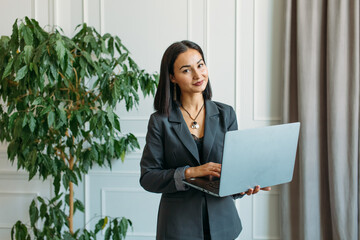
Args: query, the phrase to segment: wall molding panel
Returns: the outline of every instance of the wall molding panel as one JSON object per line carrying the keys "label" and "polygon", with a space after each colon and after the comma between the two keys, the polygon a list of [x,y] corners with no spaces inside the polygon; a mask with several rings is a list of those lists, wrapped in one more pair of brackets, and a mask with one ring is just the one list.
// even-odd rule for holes
{"label": "wall molding panel", "polygon": [[105,17],[104,8],[105,10],[104,1],[106,0],[99,0],[99,14],[100,18],[99,19],[100,21],[99,26],[100,24],[100,29],[99,31],[102,36],[104,33],[105,26],[105,22],[104,15]]}
{"label": "wall molding panel", "polygon": [[[21,211],[21,209],[28,210],[28,206],[18,206],[19,203],[32,201],[33,198],[39,196],[40,192],[26,191],[0,191],[0,202],[2,203],[0,206],[0,210],[3,214],[0,215],[0,228],[4,229],[8,229],[10,230],[17,220],[17,217],[21,217],[24,220],[29,219],[28,212]],[[10,217],[4,217],[8,215]]]}
{"label": "wall molding panel", "polygon": [[[138,198],[143,199],[143,195],[148,193],[146,193],[142,188],[135,187],[137,188],[129,188],[123,187],[125,188],[102,188],[101,191],[101,215],[103,216],[107,215],[107,207],[106,203],[108,202],[107,196],[111,193],[115,193],[124,194],[128,196],[130,195],[134,195],[134,199]],[[155,232],[134,231],[129,233],[129,236],[136,237],[150,237],[154,238],[156,236]],[[136,195],[138,195],[141,194],[141,196],[136,197]],[[135,212],[138,208],[134,208]]]}

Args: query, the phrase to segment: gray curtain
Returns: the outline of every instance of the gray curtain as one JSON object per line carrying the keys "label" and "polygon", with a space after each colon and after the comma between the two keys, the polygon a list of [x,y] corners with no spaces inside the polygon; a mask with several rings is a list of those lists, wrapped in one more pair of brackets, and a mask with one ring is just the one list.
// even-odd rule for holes
{"label": "gray curtain", "polygon": [[282,187],[281,202],[282,206],[281,225],[282,240],[354,240],[359,239],[359,109],[360,102],[359,87],[359,0],[286,0],[285,65],[283,118],[285,122],[301,121],[301,129],[293,182]]}

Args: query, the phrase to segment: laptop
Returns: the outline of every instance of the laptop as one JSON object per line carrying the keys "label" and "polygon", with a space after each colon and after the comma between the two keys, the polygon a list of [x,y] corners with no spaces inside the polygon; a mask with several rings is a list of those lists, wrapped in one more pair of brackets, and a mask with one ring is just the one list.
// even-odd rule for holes
{"label": "laptop", "polygon": [[220,178],[209,178],[205,177],[189,178],[182,181],[192,187],[218,197],[222,197],[245,192],[250,188],[254,188],[257,184],[261,187],[265,187],[277,185],[289,182],[292,180],[299,136],[300,122],[294,123],[277,125],[259,128],[231,131],[227,132],[225,136],[222,160],[221,174]]}

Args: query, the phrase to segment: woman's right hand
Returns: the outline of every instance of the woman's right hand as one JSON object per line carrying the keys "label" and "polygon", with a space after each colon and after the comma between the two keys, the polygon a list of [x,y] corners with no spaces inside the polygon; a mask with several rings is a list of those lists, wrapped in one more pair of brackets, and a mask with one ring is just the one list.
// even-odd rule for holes
{"label": "woman's right hand", "polygon": [[212,176],[216,177],[220,177],[221,169],[221,164],[212,162],[211,162],[204,164],[197,167],[191,167],[186,169],[185,172],[185,178],[197,177]]}

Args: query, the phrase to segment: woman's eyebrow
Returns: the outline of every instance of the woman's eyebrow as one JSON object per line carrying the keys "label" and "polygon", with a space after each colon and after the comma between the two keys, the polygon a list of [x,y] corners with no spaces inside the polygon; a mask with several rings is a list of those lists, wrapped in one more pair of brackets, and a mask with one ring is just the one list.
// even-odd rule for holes
{"label": "woman's eyebrow", "polygon": [[[184,65],[180,67],[179,70],[181,70],[183,68],[187,67],[191,67],[191,65]],[[198,64],[202,61],[204,60],[202,59],[201,59],[196,63]]]}

